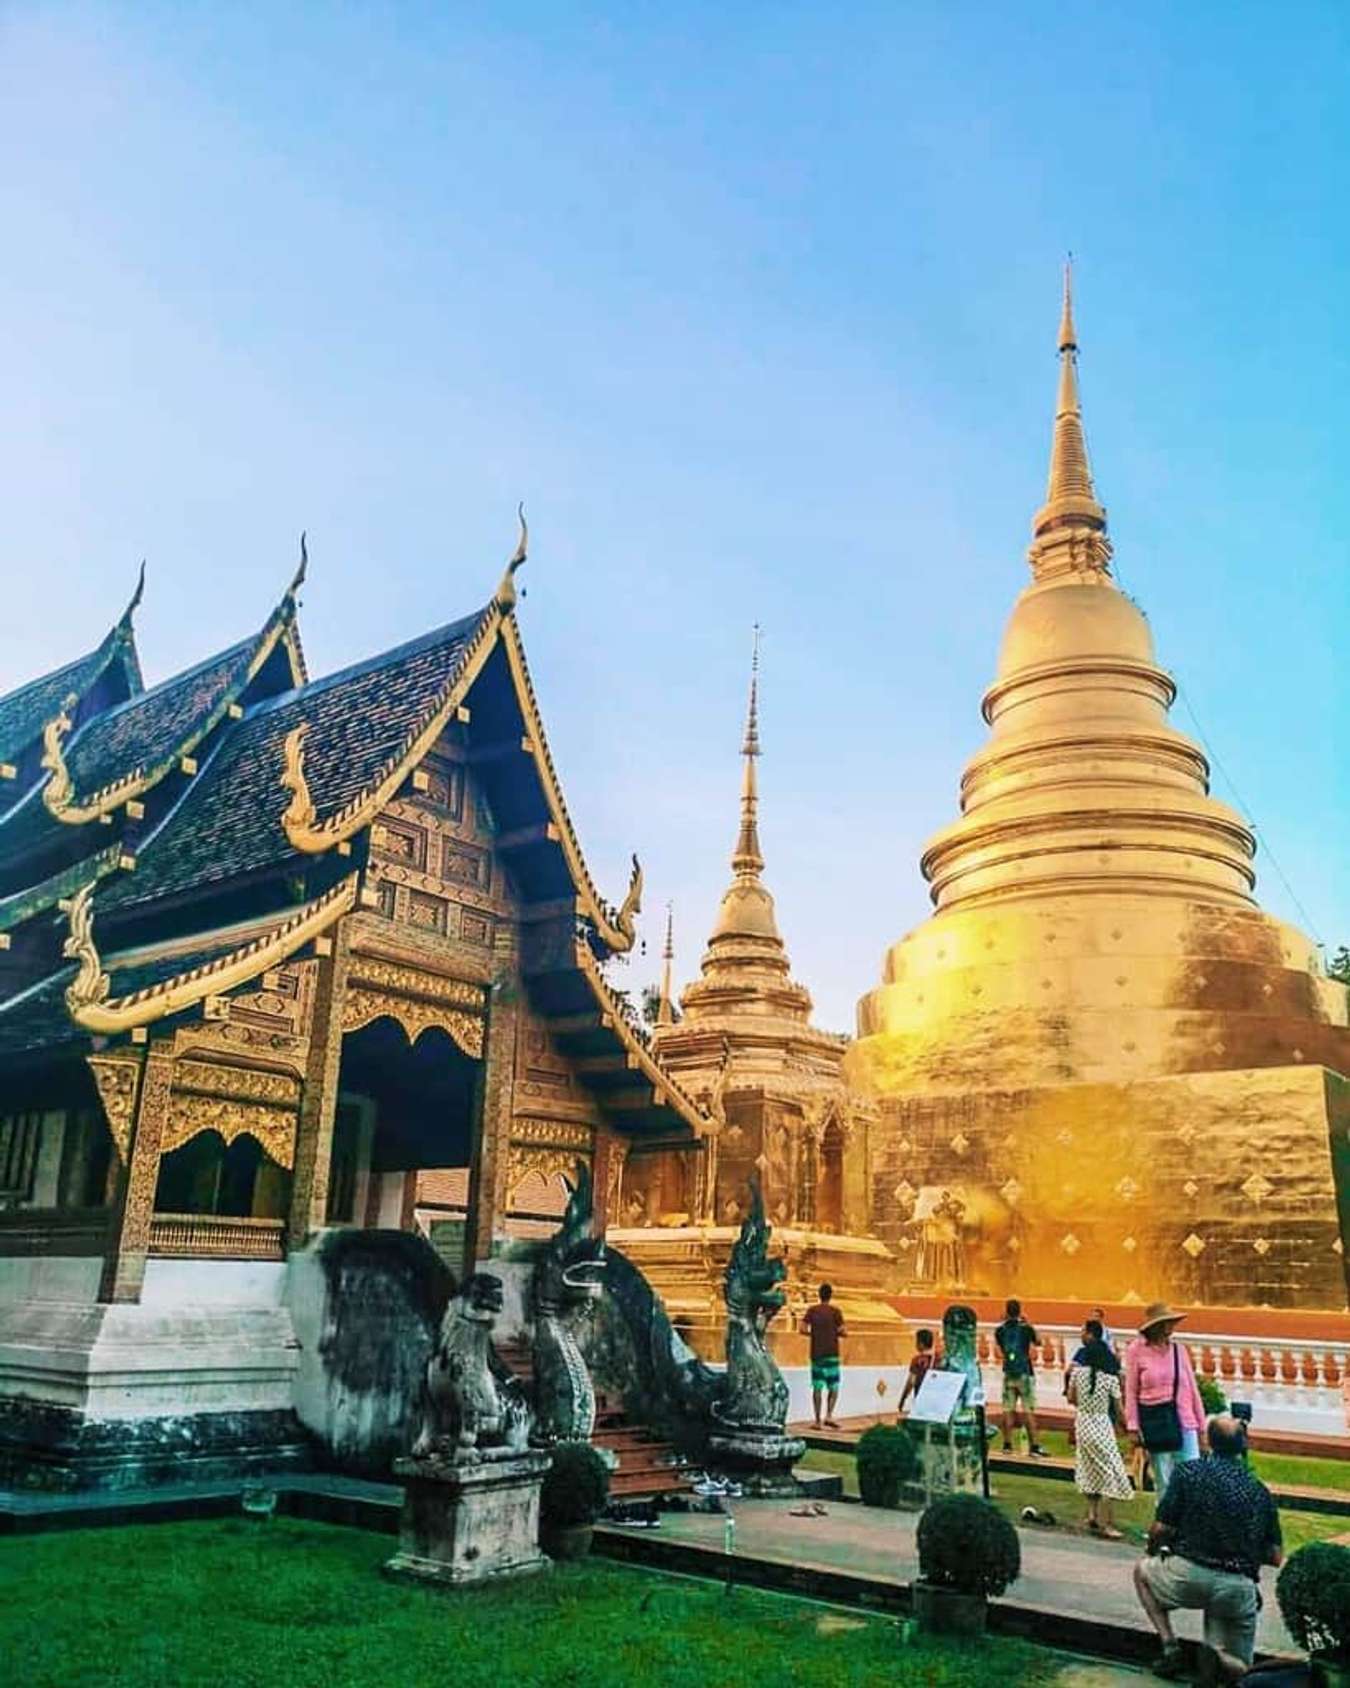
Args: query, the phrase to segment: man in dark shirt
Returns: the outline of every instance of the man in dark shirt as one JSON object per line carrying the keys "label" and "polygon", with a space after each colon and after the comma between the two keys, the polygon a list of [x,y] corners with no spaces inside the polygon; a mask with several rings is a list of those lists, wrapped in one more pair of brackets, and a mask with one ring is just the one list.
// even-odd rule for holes
{"label": "man in dark shirt", "polygon": [[826,1398],[824,1425],[837,1428],[837,1422],[833,1416],[836,1408],[840,1381],[840,1338],[847,1334],[842,1313],[832,1305],[832,1286],[826,1282],[819,1287],[817,1304],[808,1309],[802,1318],[803,1327],[810,1337],[810,1351],[813,1407],[816,1429],[822,1426],[822,1391]]}
{"label": "man in dark shirt", "polygon": [[1171,1555],[1145,1558],[1134,1568],[1137,1594],[1164,1647],[1153,1668],[1156,1675],[1178,1680],[1186,1675],[1180,1648],[1170,1624],[1171,1611],[1196,1608],[1204,1613],[1204,1636],[1226,1678],[1237,1681],[1252,1664],[1260,1603],[1259,1576],[1262,1565],[1279,1566],[1283,1556],[1278,1512],[1269,1490],[1252,1475],[1245,1462],[1245,1428],[1240,1421],[1224,1414],[1208,1421],[1209,1458],[1178,1464],[1160,1501],[1150,1533],[1150,1549],[1169,1548]]}
{"label": "man in dark shirt", "polygon": [[1030,1454],[1044,1458],[1045,1450],[1039,1445],[1035,1411],[1035,1381],[1031,1350],[1040,1343],[1036,1331],[1022,1315],[1021,1304],[1015,1298],[1006,1302],[1005,1321],[995,1329],[995,1342],[1003,1362],[1002,1424],[1004,1453],[1012,1453],[1012,1427],[1025,1421]]}

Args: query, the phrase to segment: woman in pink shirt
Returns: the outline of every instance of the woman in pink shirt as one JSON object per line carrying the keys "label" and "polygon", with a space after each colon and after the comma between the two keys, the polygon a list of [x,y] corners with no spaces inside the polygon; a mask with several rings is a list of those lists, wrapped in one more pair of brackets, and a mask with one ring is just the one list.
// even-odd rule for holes
{"label": "woman in pink shirt", "polygon": [[1173,1334],[1183,1317],[1161,1302],[1149,1306],[1139,1328],[1140,1333],[1127,1350],[1125,1369],[1126,1424],[1140,1446],[1148,1445],[1140,1431],[1140,1406],[1151,1407],[1174,1401],[1181,1434],[1181,1447],[1173,1450],[1148,1450],[1157,1497],[1161,1500],[1176,1463],[1200,1458],[1199,1432],[1207,1419],[1189,1353]]}

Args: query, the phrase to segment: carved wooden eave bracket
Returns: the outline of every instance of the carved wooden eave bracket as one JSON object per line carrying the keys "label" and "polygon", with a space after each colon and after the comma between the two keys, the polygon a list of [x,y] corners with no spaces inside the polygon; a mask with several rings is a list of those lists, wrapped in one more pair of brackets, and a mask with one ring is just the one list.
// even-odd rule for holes
{"label": "carved wooden eave bracket", "polygon": [[658,1105],[668,1106],[679,1116],[694,1136],[701,1138],[716,1131],[716,1120],[703,1111],[638,1036],[619,1001],[612,991],[588,945],[579,939],[576,944],[577,969],[585,976],[603,1013],[607,1018],[635,1068],[651,1086]]}
{"label": "carved wooden eave bracket", "polygon": [[197,1005],[207,997],[227,993],[290,958],[355,905],[358,876],[353,873],[270,929],[194,968],[122,997],[111,997],[109,977],[102,964],[93,938],[92,883],[65,905],[71,923],[63,954],[79,961],[78,972],[66,992],[66,1005],[73,1021],[92,1033],[109,1034],[128,1031]]}
{"label": "carved wooden eave bracket", "polygon": [[298,685],[305,680],[304,658],[295,635],[296,593],[303,579],[307,559],[303,559],[299,570],[259,634],[247,660],[207,714],[196,721],[190,731],[152,767],[138,765],[126,774],[89,793],[77,793],[64,754],[78,700],[73,693],[65,699],[57,715],[44,726],[41,767],[50,776],[42,788],[42,801],[51,817],[65,824],[80,825],[101,819],[143,795],[192,754],[228,714],[239,709],[239,699],[283,640],[290,657],[293,681]]}

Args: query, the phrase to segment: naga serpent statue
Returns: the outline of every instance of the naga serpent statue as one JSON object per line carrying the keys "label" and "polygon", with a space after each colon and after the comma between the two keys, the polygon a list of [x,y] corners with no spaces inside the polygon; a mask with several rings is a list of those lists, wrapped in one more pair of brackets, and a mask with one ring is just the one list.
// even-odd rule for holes
{"label": "naga serpent statue", "polygon": [[769,1257],[768,1247],[771,1229],[765,1218],[762,1193],[757,1181],[751,1181],[751,1206],[729,1260],[723,1282],[727,1313],[726,1350],[726,1389],[721,1399],[713,1403],[713,1416],[724,1429],[761,1436],[781,1436],[787,1420],[789,1389],[764,1340],[767,1327],[785,1304],[786,1295],[778,1286],[787,1273],[783,1259]]}
{"label": "naga serpent statue", "polygon": [[495,1322],[503,1307],[501,1279],[482,1272],[469,1276],[447,1305],[435,1350],[428,1361],[425,1381],[423,1426],[411,1453],[414,1459],[441,1459],[457,1465],[512,1458],[528,1450],[532,1417],[525,1396],[496,1355],[490,1340]]}
{"label": "naga serpent statue", "polygon": [[604,1241],[593,1234],[593,1179],[588,1166],[579,1160],[561,1226],[541,1252],[532,1280],[534,1401],[536,1420],[535,1441],[545,1444],[569,1440],[590,1441],[596,1416],[596,1396],[591,1374],[577,1341],[601,1294],[607,1261]]}

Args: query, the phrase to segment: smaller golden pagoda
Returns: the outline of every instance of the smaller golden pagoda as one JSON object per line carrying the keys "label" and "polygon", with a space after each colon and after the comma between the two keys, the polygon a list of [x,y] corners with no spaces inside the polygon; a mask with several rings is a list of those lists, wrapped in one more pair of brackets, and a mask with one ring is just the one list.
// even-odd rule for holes
{"label": "smaller golden pagoda", "polygon": [[704,1353],[721,1355],[722,1277],[756,1179],[788,1269],[789,1314],[774,1326],[775,1350],[782,1360],[805,1359],[805,1339],[796,1333],[797,1314],[815,1299],[819,1282],[831,1281],[851,1332],[845,1359],[850,1363],[895,1363],[901,1324],[884,1297],[895,1270],[887,1246],[867,1235],[870,1180],[870,1106],[847,1094],[841,1073],[847,1039],[811,1025],[812,998],[793,978],[772,895],[763,882],[764,861],[758,833],[758,629],[745,731],[739,829],[731,861],[733,878],[723,897],[697,979],[685,989],[677,1015],[672,999],[673,931],[668,918],[653,1050],[661,1065],[716,1122],[707,1138],[671,1149],[633,1144],[628,1153],[612,1242],[642,1268],[686,1337]]}

